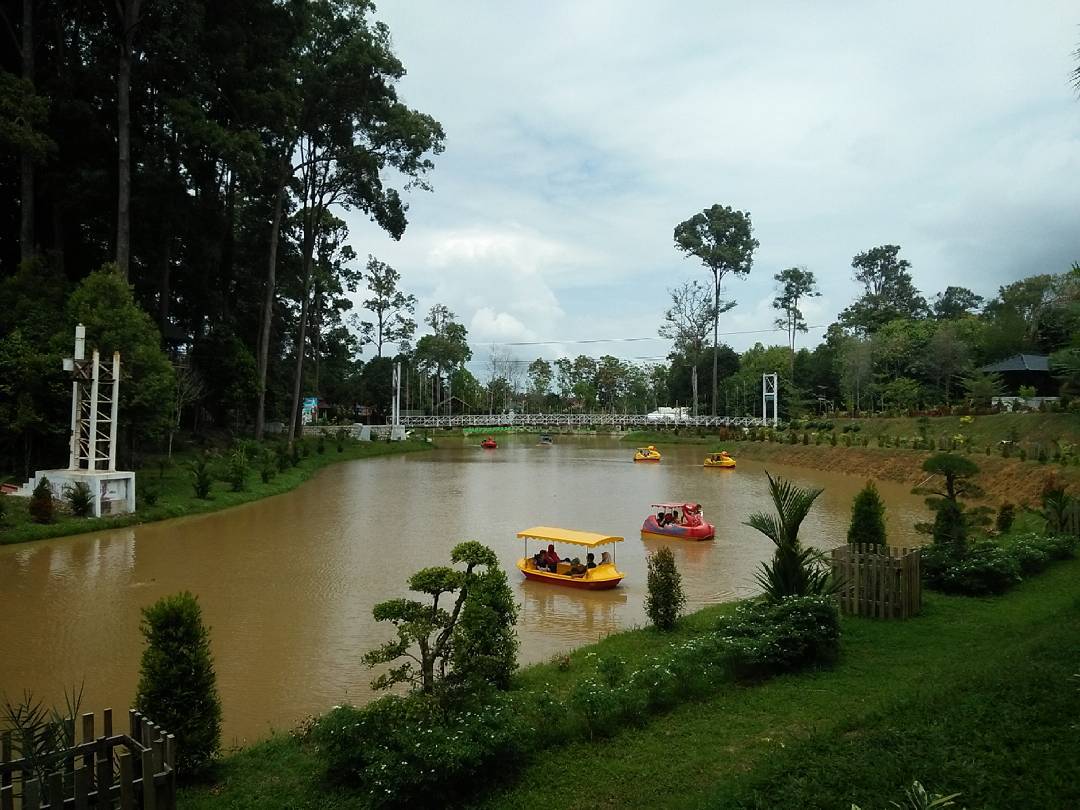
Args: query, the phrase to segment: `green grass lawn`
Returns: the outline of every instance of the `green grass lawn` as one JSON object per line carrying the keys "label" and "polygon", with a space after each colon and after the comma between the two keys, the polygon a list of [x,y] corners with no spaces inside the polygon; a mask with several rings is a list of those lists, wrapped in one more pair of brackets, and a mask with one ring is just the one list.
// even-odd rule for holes
{"label": "green grass lawn", "polygon": [[614,807],[849,808],[854,801],[865,810],[890,807],[914,778],[938,793],[962,792],[959,805],[971,808],[1080,807],[1080,640],[1080,560],[1057,565],[1004,597],[985,600],[927,594],[923,616],[903,623],[844,618],[842,659],[833,669],[782,677],[761,685],[721,689],[712,700],[684,705],[661,717],[595,744],[578,743],[545,752],[509,787],[485,797],[479,807]]}
{"label": "green grass lawn", "polygon": [[[479,807],[672,807],[849,808],[853,801],[866,810],[890,807],[913,778],[937,792],[962,792],[960,807],[1080,807],[1080,677],[1080,560],[1057,564],[1003,597],[982,599],[926,594],[923,615],[903,623],[844,618],[841,661],[831,669],[786,676],[758,685],[721,687],[711,699],[694,701],[603,740],[542,750],[519,774],[491,774],[495,787],[476,802]],[[325,783],[316,752],[286,734],[226,757],[213,783],[181,791],[181,808],[363,808],[363,798]],[[593,671],[589,653],[615,654],[627,659],[630,667],[670,643],[707,629],[733,605],[721,605],[692,614],[672,636],[645,629],[618,634],[572,653],[568,660],[530,667],[518,674],[516,688],[565,690]]]}
{"label": "green grass lawn", "polygon": [[[336,462],[430,449],[432,444],[418,441],[398,442],[362,442],[346,440],[341,453],[337,452],[335,440],[327,438],[322,455],[317,453],[315,439],[307,439],[309,455],[301,458],[298,465],[277,473],[269,483],[262,482],[257,464],[253,464],[244,491],[235,492],[222,480],[215,480],[209,499],[195,498],[189,464],[197,455],[193,450],[174,454],[172,460],[150,458],[136,474],[137,512],[133,514],[99,518],[78,518],[64,512],[59,503],[54,524],[36,524],[31,521],[28,512],[29,499],[3,495],[7,515],[0,523],[0,544],[8,544],[108,529],[223,509],[293,490],[319,469]],[[144,494],[150,488],[158,493],[157,503],[150,505]],[[218,475],[224,475],[224,463],[217,461]]]}

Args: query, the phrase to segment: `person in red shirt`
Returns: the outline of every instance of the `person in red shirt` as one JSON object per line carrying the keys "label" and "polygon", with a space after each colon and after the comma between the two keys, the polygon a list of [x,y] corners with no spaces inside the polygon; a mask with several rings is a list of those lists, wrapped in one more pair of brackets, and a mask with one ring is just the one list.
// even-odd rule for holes
{"label": "person in red shirt", "polygon": [[551,572],[557,572],[558,564],[560,562],[560,558],[556,552],[553,544],[549,544],[547,551],[545,555],[545,559]]}

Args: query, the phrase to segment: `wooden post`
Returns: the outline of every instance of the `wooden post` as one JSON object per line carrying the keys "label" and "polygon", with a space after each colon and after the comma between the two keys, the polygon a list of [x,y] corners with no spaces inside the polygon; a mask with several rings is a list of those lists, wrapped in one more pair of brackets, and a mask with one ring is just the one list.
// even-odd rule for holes
{"label": "wooden post", "polygon": [[112,713],[112,708],[106,708],[103,713],[103,735],[108,738],[113,736]]}
{"label": "wooden post", "polygon": [[149,749],[144,749],[141,755],[142,767],[142,810],[156,810],[157,806],[157,799],[153,765],[154,753]]}
{"label": "wooden post", "polygon": [[23,790],[23,795],[22,810],[39,810],[41,793],[40,784],[37,779],[32,779],[24,781]]}
{"label": "wooden post", "polygon": [[133,780],[134,780],[132,757],[128,752],[121,752],[119,756],[120,790],[120,810],[133,810],[135,806],[135,800]]}
{"label": "wooden post", "polygon": [[64,804],[64,775],[60,772],[53,772],[48,779],[48,804],[50,808],[63,808]]}
{"label": "wooden post", "polygon": [[[95,724],[95,718],[93,713],[84,713],[82,716],[82,743],[89,743],[95,740],[94,728]],[[91,780],[93,779],[95,764],[95,751],[91,750],[83,755],[82,760],[83,767]]]}
{"label": "wooden post", "polygon": [[97,807],[101,810],[112,807],[111,796],[113,775],[111,749],[106,749],[107,753],[98,756],[96,764],[97,771],[96,780],[96,787],[98,796]]}
{"label": "wooden post", "polygon": [[[88,801],[90,789],[90,781],[91,769],[84,767],[76,770],[74,776],[74,802],[75,810],[88,810]],[[62,802],[59,806],[61,808],[64,806]]]}

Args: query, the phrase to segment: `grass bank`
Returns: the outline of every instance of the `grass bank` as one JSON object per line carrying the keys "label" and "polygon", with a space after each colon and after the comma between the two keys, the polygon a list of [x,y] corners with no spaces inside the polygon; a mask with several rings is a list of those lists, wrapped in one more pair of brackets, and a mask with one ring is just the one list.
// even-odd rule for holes
{"label": "grass bank", "polygon": [[[986,493],[986,500],[991,503],[1036,504],[1044,485],[1053,478],[1067,487],[1080,488],[1080,467],[1076,462],[1080,456],[1073,450],[1066,464],[1038,460],[1037,448],[1055,439],[1067,444],[1080,444],[1080,417],[1072,414],[1000,414],[975,417],[970,424],[962,425],[959,417],[932,417],[926,429],[930,438],[965,436],[973,449],[969,457],[982,469],[976,480]],[[857,420],[838,419],[833,421],[837,434],[846,427],[860,426],[858,432],[848,432],[860,442],[857,446],[831,446],[828,442],[801,444],[802,430],[796,431],[801,443],[787,444],[787,433],[782,434],[783,441],[765,442],[719,439],[716,432],[682,431],[677,435],[672,431],[636,432],[626,434],[624,440],[638,444],[654,444],[661,448],[673,444],[702,444],[702,452],[726,448],[736,457],[906,483],[913,486],[923,481],[922,463],[931,455],[930,451],[876,446],[878,436],[909,437],[919,436],[920,422],[913,418],[878,418]],[[1010,458],[1004,458],[995,450],[1000,442],[1010,440],[1031,450],[1023,461],[1015,451]],[[869,446],[860,446],[864,437],[870,439]]]}
{"label": "grass bank", "polygon": [[983,600],[927,594],[923,615],[906,623],[844,618],[842,660],[831,670],[784,676],[757,686],[721,689],[711,700],[685,705],[657,719],[598,743],[570,745],[549,751],[508,787],[488,795],[478,806],[495,808],[628,806],[756,808],[848,808],[853,802],[868,810],[902,800],[902,788],[916,778],[938,793],[962,792],[958,806],[988,808],[1080,806],[1080,762],[1075,757],[1080,635],[1080,603],[1075,586],[1080,560],[1052,567],[1005,597]]}
{"label": "grass bank", "polygon": [[[38,524],[31,521],[28,511],[29,499],[3,495],[6,517],[0,524],[0,544],[10,544],[110,529],[224,509],[290,491],[309,479],[319,469],[338,462],[426,450],[432,447],[430,443],[415,441],[390,443],[345,441],[342,452],[337,452],[335,441],[327,439],[323,454],[318,454],[315,440],[308,440],[308,455],[301,457],[298,464],[276,474],[270,482],[262,482],[258,468],[251,469],[244,491],[234,492],[222,479],[215,480],[208,499],[195,498],[189,464],[199,455],[193,451],[174,453],[172,460],[150,459],[137,473],[137,510],[134,514],[97,518],[78,518],[64,512],[58,503],[55,523]],[[150,506],[145,495],[148,488],[157,493],[156,502]]]}
{"label": "grass bank", "polygon": [[[847,807],[854,801],[867,810],[886,807],[914,777],[938,792],[963,791],[961,807],[1076,806],[1080,801],[1080,763],[1074,757],[1080,662],[1080,602],[1075,587],[1080,560],[1057,564],[1003,597],[982,600],[927,593],[922,616],[904,623],[843,618],[842,660],[832,669],[780,677],[760,685],[722,687],[708,700],[694,701],[608,739],[547,750],[520,774],[492,787],[476,804],[489,808],[662,806],[683,807]],[[280,735],[225,758],[212,784],[186,788],[179,797],[182,808],[360,808],[364,798],[326,783],[317,753],[290,735]],[[706,631],[733,605],[720,605],[687,616],[672,636],[645,629],[616,634],[551,663],[529,667],[518,674],[516,688],[566,693],[580,680],[593,675],[592,654],[621,656],[631,669],[671,643]]]}

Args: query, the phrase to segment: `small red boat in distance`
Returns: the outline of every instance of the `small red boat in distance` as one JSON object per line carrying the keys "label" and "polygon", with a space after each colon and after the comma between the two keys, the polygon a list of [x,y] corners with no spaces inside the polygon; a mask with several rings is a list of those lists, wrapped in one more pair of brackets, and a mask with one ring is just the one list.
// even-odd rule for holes
{"label": "small red boat in distance", "polygon": [[481,447],[488,449],[496,449],[498,445],[495,439],[489,436],[481,442]]}
{"label": "small red boat in distance", "polygon": [[641,533],[663,537],[672,537],[698,541],[714,539],[715,529],[713,524],[704,521],[700,504],[690,503],[658,503],[651,506],[657,512],[649,515],[642,524]]}

